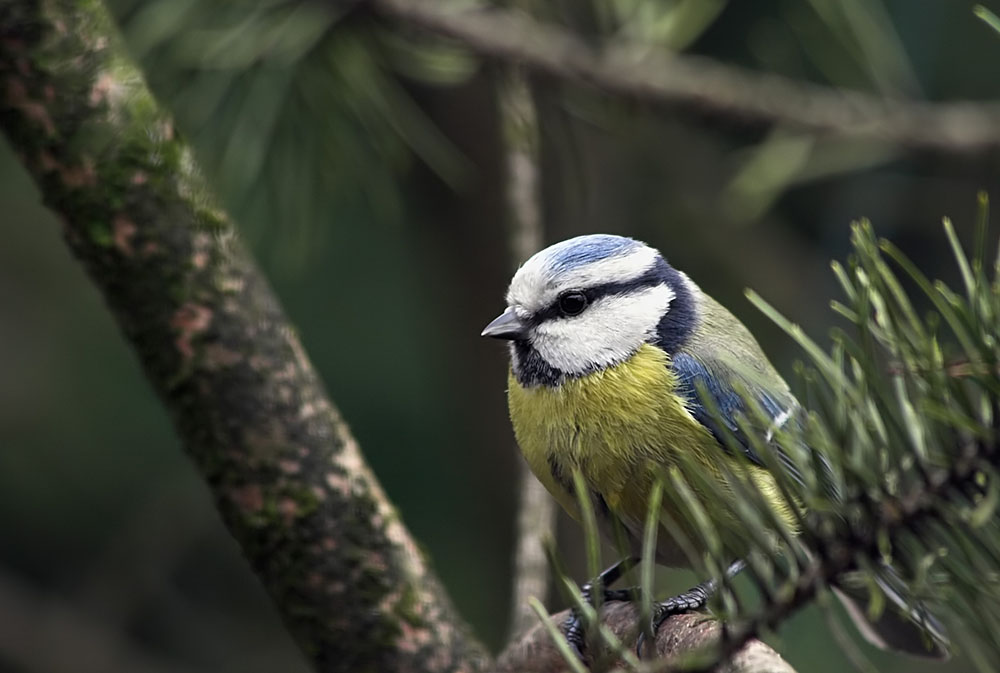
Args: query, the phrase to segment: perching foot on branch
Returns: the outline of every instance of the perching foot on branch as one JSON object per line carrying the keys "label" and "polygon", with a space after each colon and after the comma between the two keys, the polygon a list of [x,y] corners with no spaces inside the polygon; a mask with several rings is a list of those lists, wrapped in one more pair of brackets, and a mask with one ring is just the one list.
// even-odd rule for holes
{"label": "perching foot on branch", "polygon": [[[606,569],[597,578],[580,587],[584,602],[593,605],[593,596],[600,590],[603,603],[615,601],[633,601],[638,594],[638,587],[632,587],[616,590],[607,588],[613,584],[638,563],[639,559],[635,557],[626,557]],[[569,643],[578,657],[583,661],[586,645],[586,631],[583,615],[574,607],[563,624],[562,629]]]}
{"label": "perching foot on branch", "polygon": [[[666,620],[672,616],[698,610],[704,607],[717,590],[717,583],[714,579],[710,579],[664,601],[655,603],[649,625],[639,633],[636,644],[636,654],[641,660],[643,647],[648,634],[655,643],[656,636],[659,629]],[[732,578],[744,569],[745,563],[741,560],[737,560],[728,567],[725,574],[727,578]]]}

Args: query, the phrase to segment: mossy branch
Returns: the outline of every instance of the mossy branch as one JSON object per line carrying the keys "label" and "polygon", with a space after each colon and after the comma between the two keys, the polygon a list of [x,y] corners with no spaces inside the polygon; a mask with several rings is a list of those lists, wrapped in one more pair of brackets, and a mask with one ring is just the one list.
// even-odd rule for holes
{"label": "mossy branch", "polygon": [[5,135],[40,188],[46,204],[62,218],[66,240],[104,296],[128,342],[134,347],[148,378],[169,411],[185,447],[210,488],[219,511],[304,652],[319,671],[451,671],[480,669],[487,657],[453,609],[433,573],[365,463],[346,426],[331,403],[273,293],[197,173],[189,149],[149,93],[139,72],[129,63],[101,2],[24,0],[2,3],[0,11],[0,121]]}

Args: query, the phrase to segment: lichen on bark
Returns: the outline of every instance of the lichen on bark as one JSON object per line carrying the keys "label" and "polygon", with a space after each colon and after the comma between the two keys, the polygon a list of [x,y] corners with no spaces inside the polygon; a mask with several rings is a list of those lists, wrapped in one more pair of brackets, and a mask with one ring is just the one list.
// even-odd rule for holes
{"label": "lichen on bark", "polygon": [[151,383],[170,411],[185,447],[212,490],[218,509],[281,613],[288,628],[319,670],[450,671],[478,669],[486,656],[459,618],[361,456],[345,425],[332,405],[267,283],[252,262],[225,213],[212,200],[189,149],[129,61],[101,2],[93,1],[6,2],[0,9],[0,121],[7,137],[39,185],[47,205],[61,216],[67,242],[103,293],[127,340],[134,346]]}

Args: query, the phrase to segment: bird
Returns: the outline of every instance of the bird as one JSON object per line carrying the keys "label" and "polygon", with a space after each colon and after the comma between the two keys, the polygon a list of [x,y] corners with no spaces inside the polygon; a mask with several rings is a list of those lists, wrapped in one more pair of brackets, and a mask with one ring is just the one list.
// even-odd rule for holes
{"label": "bird", "polygon": [[[748,439],[739,421],[750,416],[746,400],[751,399],[768,424],[760,429],[768,442],[803,412],[794,395],[744,324],[668,261],[657,249],[633,238],[608,234],[588,234],[555,243],[528,258],[513,275],[506,294],[506,309],[482,330],[482,336],[509,341],[508,408],[516,440],[532,473],[574,519],[582,517],[573,475],[578,474],[591,500],[601,533],[612,541],[625,537],[625,558],[583,587],[586,599],[599,590],[606,600],[625,600],[635,593],[610,591],[609,586],[640,560],[645,519],[651,491],[668,470],[699,470],[698,479],[688,479],[696,497],[724,512],[736,499],[722,474],[740,462],[787,529],[796,530],[793,515],[765,461]],[[842,587],[835,590],[864,637],[875,645],[921,657],[947,659],[948,641],[940,622],[921,606],[907,606],[903,581],[887,564],[876,577],[892,608],[873,621],[865,609],[869,591]],[[654,633],[670,614],[703,608],[716,586],[710,580],[656,605],[648,633]],[[731,560],[727,575],[740,572],[751,541],[734,516],[717,531]],[[669,567],[689,567],[691,563],[683,545],[661,526],[655,548],[655,563]],[[585,645],[580,613],[574,609],[564,626],[565,635],[582,658]],[[803,479],[797,463],[778,447],[775,453],[781,468],[793,479]],[[684,528],[693,526],[677,510],[668,513]]]}

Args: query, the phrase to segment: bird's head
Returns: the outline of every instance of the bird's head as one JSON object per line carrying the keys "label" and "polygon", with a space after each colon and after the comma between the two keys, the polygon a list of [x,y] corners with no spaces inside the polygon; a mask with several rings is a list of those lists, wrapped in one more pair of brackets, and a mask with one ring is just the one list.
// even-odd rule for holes
{"label": "bird's head", "polygon": [[643,343],[653,343],[670,352],[687,339],[695,323],[693,285],[684,275],[674,270],[654,248],[630,238],[610,235],[585,235],[557,243],[535,254],[516,271],[507,293],[507,310],[485,328],[481,335],[510,340],[513,369],[522,385],[552,385],[618,364],[633,355]]}

